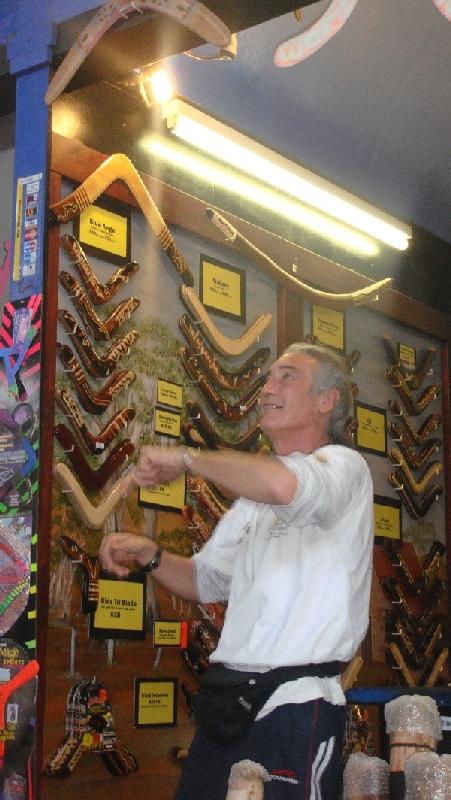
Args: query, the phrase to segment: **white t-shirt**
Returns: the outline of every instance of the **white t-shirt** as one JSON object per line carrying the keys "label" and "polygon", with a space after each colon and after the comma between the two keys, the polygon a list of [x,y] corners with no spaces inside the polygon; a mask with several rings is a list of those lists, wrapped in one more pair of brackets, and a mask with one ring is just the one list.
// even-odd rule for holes
{"label": "white t-shirt", "polygon": [[[281,666],[351,660],[367,630],[373,547],[373,490],[370,472],[362,456],[349,448],[337,445],[327,445],[308,455],[297,452],[279,459],[297,476],[298,486],[293,502],[284,506],[271,506],[241,498],[226,513],[201,551],[194,556],[199,596],[202,602],[227,601],[228,605],[218,647],[210,657],[210,663],[221,662],[236,669],[256,671]],[[260,717],[278,705],[323,697],[333,703],[346,702],[338,678],[302,678],[279,687],[261,712]]]}

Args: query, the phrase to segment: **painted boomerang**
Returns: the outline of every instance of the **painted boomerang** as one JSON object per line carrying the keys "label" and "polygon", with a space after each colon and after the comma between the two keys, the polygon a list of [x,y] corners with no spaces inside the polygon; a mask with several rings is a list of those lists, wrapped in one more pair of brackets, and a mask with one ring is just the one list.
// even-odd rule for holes
{"label": "painted boomerang", "polygon": [[91,301],[95,305],[101,305],[111,300],[117,292],[139,269],[139,265],[135,260],[123,266],[118,268],[105,284],[101,284],[94,273],[90,264],[78,240],[72,234],[64,234],[61,238],[61,243],[64,249],[70,257],[83,283]]}
{"label": "painted boomerang", "polygon": [[223,49],[230,43],[231,34],[226,25],[211,11],[198,0],[109,0],[96,12],[70,49],[52,79],[45,95],[45,101],[48,106],[55,101],[67,85],[87,56],[105,33],[118,21],[125,18],[132,12],[157,11],[167,14],[195,33],[201,38]]}
{"label": "painted boomerang", "polygon": [[411,389],[419,389],[425,378],[430,372],[436,353],[436,347],[431,347],[424,353],[416,370],[412,371],[405,369],[400,361],[399,354],[391,339],[387,336],[383,334],[382,339],[384,347],[392,365],[398,368],[403,375],[406,382]]}
{"label": "painted boomerang", "polygon": [[441,391],[441,387],[436,384],[433,384],[426,388],[418,399],[414,398],[409,387],[400,370],[396,367],[389,367],[386,372],[391,384],[400,396],[409,413],[414,416],[420,415],[437,396]]}
{"label": "painted boomerang", "polygon": [[219,331],[211,319],[205,307],[190,287],[182,284],[180,287],[180,295],[183,302],[188,309],[202,326],[206,336],[219,353],[227,357],[240,356],[254,344],[259,340],[260,335],[264,332],[271,322],[272,316],[269,312],[259,316],[246,330],[240,337],[233,339],[227,337]]}
{"label": "painted boomerang", "polygon": [[63,551],[72,562],[80,564],[83,568],[84,578],[89,580],[84,580],[82,595],[82,609],[86,614],[97,607],[99,596],[99,586],[98,582],[100,569],[100,565],[98,557],[90,556],[77,542],[67,535],[60,535],[60,544]]}
{"label": "painted boomerang", "polygon": [[428,594],[427,600],[420,615],[416,616],[412,611],[402,591],[395,578],[387,576],[381,579],[381,584],[383,589],[391,603],[396,607],[398,614],[402,615],[408,625],[415,635],[419,635],[424,634],[430,623],[445,587],[445,582],[441,580],[437,580],[431,588]]}
{"label": "painted boomerang", "polygon": [[138,172],[129,158],[123,154],[118,153],[109,157],[69,195],[58,202],[49,207],[49,223],[67,223],[82,212],[91,204],[116,180],[122,180],[127,186],[136,200],[161,246],[166,252],[170,260],[184,283],[190,286],[194,285],[194,278],[183,256],[176,246],[173,237]]}
{"label": "painted boomerang", "polygon": [[101,490],[123,463],[127,461],[136,449],[130,439],[123,439],[108,455],[97,470],[92,469],[78,446],[72,433],[68,427],[59,423],[55,427],[55,437],[67,456],[80,480],[87,491],[97,491]]}
{"label": "painted boomerang", "polygon": [[184,367],[199,391],[203,394],[212,409],[215,413],[232,422],[236,422],[242,420],[254,407],[258,402],[262,386],[266,380],[266,376],[260,376],[244,394],[239,399],[232,403],[222,398],[200,368],[196,356],[190,351],[188,347],[183,347],[181,353],[181,360]]}
{"label": "painted boomerang", "polygon": [[357,4],[357,0],[332,0],[325,12],[312,26],[277,46],[274,53],[274,65],[283,68],[293,66],[306,59],[317,51],[341,29]]}
{"label": "painted boomerang", "polygon": [[102,502],[97,506],[93,505],[88,498],[70,469],[62,461],[54,464],[53,473],[63,492],[67,493],[69,501],[85,526],[91,529],[101,529],[109,516],[117,505],[127,494],[132,480],[130,474],[124,475],[116,481]]}
{"label": "painted boomerang", "polygon": [[402,471],[399,469],[388,475],[388,480],[398,495],[412,519],[418,519],[426,515],[432,505],[443,493],[443,487],[436,485],[431,486],[425,492],[418,503],[412,493]]}
{"label": "painted boomerang", "polygon": [[185,337],[193,353],[204,371],[216,387],[231,391],[243,386],[250,380],[260,373],[262,367],[270,355],[270,348],[261,348],[243,364],[233,369],[226,370],[216,359],[209,349],[199,329],[187,314],[183,314],[179,321],[179,326]]}
{"label": "painted boomerang", "polygon": [[442,472],[443,466],[441,462],[433,462],[423,473],[417,480],[411,471],[407,463],[399,449],[394,447],[390,451],[390,459],[395,466],[399,469],[403,477],[413,492],[417,495],[421,494],[427,487],[433,477],[437,477]]}
{"label": "painted boomerang", "polygon": [[[211,449],[225,449],[248,450],[260,437],[262,432],[258,423],[251,428],[238,439],[234,441],[225,440],[215,429],[198,403],[187,401],[186,406],[190,421],[195,427],[204,441],[205,445]],[[199,446],[198,442],[195,446]]]}
{"label": "painted boomerang", "polygon": [[90,333],[94,340],[98,341],[105,340],[110,340],[112,336],[140,305],[140,300],[135,297],[128,298],[120,302],[106,319],[102,320],[94,310],[86,293],[74,277],[66,271],[62,271],[59,275],[60,282],[67,291],[72,302]]}
{"label": "painted boomerang", "polygon": [[97,432],[93,434],[73,396],[67,389],[57,387],[55,395],[56,401],[63,413],[69,418],[76,433],[87,449],[94,455],[98,455],[108,447],[120,432],[122,432],[135,417],[135,411],[131,408],[126,408],[114,414],[101,431]]}
{"label": "painted boomerang", "polygon": [[276,281],[280,281],[312,303],[319,303],[335,309],[343,309],[350,306],[376,300],[380,292],[388,288],[392,281],[391,277],[384,279],[362,289],[349,293],[331,293],[318,290],[304,283],[287,272],[274,262],[270,257],[260,250],[245,237],[227,220],[219,213],[210,208],[206,210],[207,216],[222,233],[227,242],[232,242],[236,250],[263,267]]}
{"label": "painted boomerang", "polygon": [[128,332],[114,341],[109,349],[104,353],[100,355],[93,348],[86,334],[71,313],[65,309],[59,309],[57,314],[76,349],[86,369],[91,376],[96,378],[109,376],[120,360],[125,355],[127,355],[132,345],[136,342],[139,337],[138,331],[133,330]]}
{"label": "painted boomerang", "polygon": [[97,415],[103,414],[117,396],[131,385],[136,378],[134,370],[125,370],[115,373],[103,387],[97,391],[92,389],[79,362],[68,345],[57,342],[57,354],[75,389],[83,409],[89,413]]}
{"label": "painted boomerang", "polygon": [[[293,66],[308,58],[316,52],[342,28],[357,4],[357,0],[333,0],[322,16],[309,28],[283,42],[276,47],[274,54],[274,65],[283,68]],[[451,0],[433,0],[434,4],[447,20],[451,22]]]}
{"label": "painted boomerang", "polygon": [[402,433],[402,438],[406,438],[413,446],[424,444],[430,436],[442,423],[442,417],[438,414],[432,414],[427,417],[417,430],[413,428],[409,417],[407,417],[400,405],[396,401],[390,400],[387,404],[390,410],[396,418]]}

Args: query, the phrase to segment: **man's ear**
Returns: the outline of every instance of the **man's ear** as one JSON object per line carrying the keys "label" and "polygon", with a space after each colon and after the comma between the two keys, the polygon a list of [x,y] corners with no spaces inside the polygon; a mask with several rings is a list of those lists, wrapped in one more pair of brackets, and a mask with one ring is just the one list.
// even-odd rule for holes
{"label": "man's ear", "polygon": [[327,413],[332,412],[335,407],[340,399],[340,391],[336,386],[321,392],[319,400],[320,400],[319,406],[321,413]]}

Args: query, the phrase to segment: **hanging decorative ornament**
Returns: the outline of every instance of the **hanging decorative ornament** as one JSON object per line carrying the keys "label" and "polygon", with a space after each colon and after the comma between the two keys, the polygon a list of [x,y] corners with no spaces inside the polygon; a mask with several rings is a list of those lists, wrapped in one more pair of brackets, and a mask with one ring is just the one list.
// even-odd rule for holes
{"label": "hanging decorative ornament", "polygon": [[306,59],[317,51],[341,29],[357,4],[357,0],[332,0],[324,14],[309,28],[277,46],[274,53],[274,65],[283,68],[293,66]]}
{"label": "hanging decorative ornament", "polygon": [[437,8],[445,17],[449,21],[451,21],[451,0],[433,0],[434,4]]}

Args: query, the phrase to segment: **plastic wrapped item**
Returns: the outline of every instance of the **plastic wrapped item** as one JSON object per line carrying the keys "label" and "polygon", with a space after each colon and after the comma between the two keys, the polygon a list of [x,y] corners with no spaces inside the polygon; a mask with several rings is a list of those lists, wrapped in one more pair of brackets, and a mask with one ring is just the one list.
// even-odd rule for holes
{"label": "plastic wrapped item", "polygon": [[266,769],[260,764],[251,760],[245,759],[232,765],[228,781],[228,790],[226,800],[263,800],[264,786],[264,781],[269,781],[269,775]]}
{"label": "plastic wrapped item", "polygon": [[441,800],[449,800],[451,796],[451,755],[446,754],[441,756],[430,752],[420,752],[412,755],[407,761],[405,767],[406,791],[406,800]]}
{"label": "plastic wrapped item", "polygon": [[343,774],[343,800],[388,800],[389,796],[389,766],[387,762],[377,757],[371,756],[361,752],[351,753],[348,759]]}
{"label": "plastic wrapped item", "polygon": [[430,696],[414,695],[402,695],[385,705],[385,713],[386,729],[390,739],[390,772],[403,772],[406,761],[413,753],[423,751],[435,751],[438,742],[443,738],[440,716],[436,702]]}

